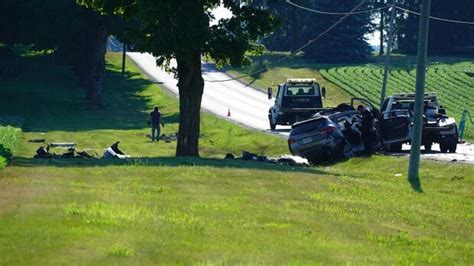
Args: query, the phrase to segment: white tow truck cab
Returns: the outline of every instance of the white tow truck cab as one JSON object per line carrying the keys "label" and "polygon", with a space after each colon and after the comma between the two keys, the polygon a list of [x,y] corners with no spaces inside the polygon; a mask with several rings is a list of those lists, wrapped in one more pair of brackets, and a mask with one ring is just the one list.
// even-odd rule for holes
{"label": "white tow truck cab", "polygon": [[[278,85],[274,105],[269,110],[268,118],[269,118],[270,129],[275,131],[276,125],[291,125],[297,122],[308,118],[319,111],[323,109],[323,104],[322,99],[325,97],[326,91],[325,87],[321,88],[315,79],[288,79],[287,82]],[[273,92],[271,86],[268,89],[268,99],[273,99]]]}

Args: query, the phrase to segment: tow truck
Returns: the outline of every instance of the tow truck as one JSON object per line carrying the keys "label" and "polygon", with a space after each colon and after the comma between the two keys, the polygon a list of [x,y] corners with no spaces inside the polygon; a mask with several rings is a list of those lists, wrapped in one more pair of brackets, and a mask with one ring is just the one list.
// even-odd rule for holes
{"label": "tow truck", "polygon": [[[413,127],[413,122],[415,98],[415,94],[395,94],[385,99],[382,106],[379,121],[379,128],[381,137],[386,149],[392,152],[400,152],[403,143],[411,143]],[[446,111],[438,102],[438,98],[436,93],[425,93],[424,98],[422,140],[422,144],[427,151],[430,151],[433,143],[440,143],[440,151],[444,153],[448,152],[452,153],[456,152],[458,141],[458,131],[455,119],[447,116]]]}
{"label": "tow truck", "polygon": [[[326,89],[318,84],[315,79],[288,79],[287,82],[278,85],[274,105],[269,110],[268,117],[271,131],[275,131],[277,125],[291,125],[299,121],[307,119],[316,113],[324,110],[322,99],[324,99],[326,94]],[[268,99],[271,100],[273,92],[271,86],[268,89]]]}

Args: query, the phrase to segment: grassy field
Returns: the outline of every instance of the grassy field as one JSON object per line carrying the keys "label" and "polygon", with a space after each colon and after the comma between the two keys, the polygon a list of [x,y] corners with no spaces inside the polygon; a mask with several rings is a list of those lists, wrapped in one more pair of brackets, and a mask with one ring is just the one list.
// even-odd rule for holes
{"label": "grassy field", "polygon": [[[251,82],[260,88],[265,88],[272,84],[276,85],[291,77],[310,77],[315,78],[328,89],[328,98],[326,102],[326,106],[334,106],[342,102],[347,102],[351,96],[360,97],[368,99],[378,106],[380,101],[380,92],[382,84],[384,57],[374,57],[372,62],[360,64],[332,65],[326,64],[319,64],[296,57],[278,62],[286,55],[277,53],[264,56],[263,65],[268,66],[268,70],[261,74],[244,77],[244,81]],[[448,115],[455,117],[458,122],[465,108],[474,114],[474,64],[472,58],[455,58],[433,57],[429,58],[425,92],[437,92],[441,104],[446,107]],[[395,55],[392,60],[393,66],[390,72],[387,85],[387,95],[395,93],[405,93],[414,92],[416,67],[416,57]],[[235,70],[230,70],[230,73],[237,76],[255,71],[259,66],[257,59],[254,64],[243,69]],[[468,123],[466,134],[467,139],[474,139],[474,125]]]}
{"label": "grassy field", "polygon": [[[473,206],[474,168],[470,165],[422,161],[422,185],[424,193],[415,193],[406,180],[405,170],[408,162],[405,158],[374,156],[370,158],[357,158],[335,165],[307,168],[300,168],[217,159],[227,152],[245,149],[273,155],[287,152],[284,139],[240,128],[233,124],[204,113],[201,152],[205,159],[173,158],[174,143],[152,143],[147,139],[146,114],[155,104],[161,106],[167,123],[165,134],[174,133],[177,127],[176,100],[143,78],[132,64],[128,64],[128,80],[122,81],[118,77],[119,55],[110,54],[106,81],[107,109],[101,111],[84,109],[83,92],[75,85],[74,79],[67,68],[53,65],[50,57],[27,58],[32,65],[18,81],[0,84],[0,114],[24,117],[23,133],[11,164],[0,172],[0,265],[23,264],[88,264],[99,265],[134,264],[352,264],[470,264],[474,259],[473,230]],[[75,141],[79,148],[98,153],[117,139],[123,141],[122,149],[135,157],[127,161],[48,159],[32,159],[38,144],[27,142],[34,138],[44,138],[48,141]]]}

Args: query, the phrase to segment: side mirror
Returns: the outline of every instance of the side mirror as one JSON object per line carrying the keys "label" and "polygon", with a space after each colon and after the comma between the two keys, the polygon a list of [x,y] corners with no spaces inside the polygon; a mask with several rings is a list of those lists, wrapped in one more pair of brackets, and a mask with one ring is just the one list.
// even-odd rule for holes
{"label": "side mirror", "polygon": [[271,100],[272,98],[272,88],[270,87],[268,87],[268,93],[267,91],[268,95],[268,99]]}
{"label": "side mirror", "polygon": [[326,96],[326,88],[324,87],[322,87],[322,97],[325,98]]}

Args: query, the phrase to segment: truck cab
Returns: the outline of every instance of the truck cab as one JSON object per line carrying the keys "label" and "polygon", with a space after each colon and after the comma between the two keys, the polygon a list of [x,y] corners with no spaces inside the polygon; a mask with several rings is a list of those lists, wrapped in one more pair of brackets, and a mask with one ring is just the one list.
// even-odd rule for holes
{"label": "truck cab", "polygon": [[[413,122],[415,98],[415,94],[394,94],[386,99],[383,103],[381,113],[379,118],[380,124],[380,135],[388,150],[396,152],[400,151],[403,143],[410,143],[413,132]],[[430,151],[433,143],[439,143],[441,152],[455,152],[458,140],[457,131],[457,126],[455,120],[446,116],[446,110],[439,105],[436,93],[426,93],[424,96],[423,121],[422,140],[425,150]]]}
{"label": "truck cab", "polygon": [[[269,118],[270,129],[275,131],[276,125],[291,125],[298,121],[306,119],[310,117],[314,114],[323,109],[323,104],[322,100],[325,96],[325,88],[320,88],[320,86],[315,79],[288,79],[286,83],[278,84],[274,105],[269,110],[268,118]],[[272,88],[268,88],[268,98],[271,99],[273,95]]]}

